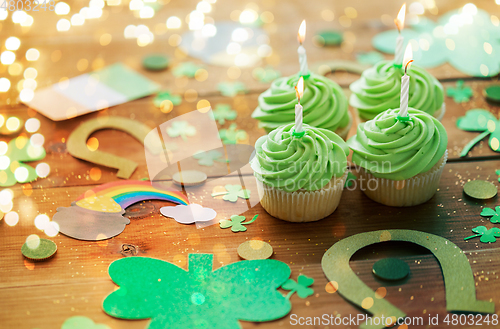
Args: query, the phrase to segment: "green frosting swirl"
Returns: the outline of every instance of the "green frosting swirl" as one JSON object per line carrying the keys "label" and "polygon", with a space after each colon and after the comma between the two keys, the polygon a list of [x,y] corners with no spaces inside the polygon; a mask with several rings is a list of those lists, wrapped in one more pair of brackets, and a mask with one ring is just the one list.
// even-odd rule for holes
{"label": "green frosting swirl", "polygon": [[[393,61],[381,61],[374,66],[364,71],[359,79],[350,85],[351,95],[348,103],[353,107],[357,108],[360,117],[367,120],[373,119],[378,114],[388,109],[400,107],[401,78],[404,73],[404,69],[394,66]],[[439,81],[419,66],[412,64],[408,74],[410,76],[409,99],[409,106],[423,111],[432,115],[441,108],[444,100],[443,88]]]}
{"label": "green frosting swirl", "polygon": [[[300,102],[303,107],[303,122],[315,127],[327,129],[335,132],[339,128],[344,128],[349,124],[348,105],[347,98],[340,87],[333,81],[323,76],[315,74],[311,74],[308,78],[304,80],[304,93]],[[252,117],[260,121],[260,127],[262,127],[268,132],[282,125],[294,122],[295,118],[295,106],[297,102],[295,87],[300,76],[295,75],[290,77],[285,77],[279,78],[273,81],[270,88],[261,94],[258,99],[258,106],[253,113]]]}
{"label": "green frosting swirl", "polygon": [[379,114],[374,119],[358,125],[357,134],[348,140],[347,144],[353,151],[352,161],[370,172],[376,177],[394,180],[404,180],[429,170],[440,160],[446,150],[448,140],[446,130],[438,120],[425,112],[411,108],[408,109],[410,120],[405,123],[397,120],[399,109],[391,109]]}
{"label": "green frosting swirl", "polygon": [[325,186],[333,177],[341,177],[345,172],[347,164],[346,156],[350,153],[346,143],[336,134],[328,130],[314,127],[304,124],[303,129],[305,133],[302,137],[293,136],[294,124],[288,124],[275,129],[267,135],[260,137],[257,141],[255,147],[255,155],[250,162],[252,168],[257,179],[269,186],[289,192],[293,192],[302,189],[310,191],[318,190]]}

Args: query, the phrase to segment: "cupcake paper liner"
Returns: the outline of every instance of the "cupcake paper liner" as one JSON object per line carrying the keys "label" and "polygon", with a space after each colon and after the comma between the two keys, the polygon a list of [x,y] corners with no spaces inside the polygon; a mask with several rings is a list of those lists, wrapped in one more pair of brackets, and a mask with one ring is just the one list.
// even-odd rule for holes
{"label": "cupcake paper liner", "polygon": [[[409,179],[399,181],[375,177],[363,168],[360,169],[360,179],[365,180],[367,185],[362,190],[369,198],[379,203],[390,206],[399,207],[415,206],[424,203],[433,197],[436,192],[439,185],[440,178],[446,163],[448,156],[448,151],[446,150],[443,156],[436,165],[432,167],[429,171],[417,175]],[[374,187],[375,184],[376,188],[370,189],[369,186]]]}
{"label": "cupcake paper liner", "polygon": [[324,187],[316,191],[309,191],[301,190],[293,192],[286,192],[269,186],[257,180],[257,185],[262,207],[272,216],[290,222],[307,222],[316,221],[328,216],[334,212],[339,204],[346,179],[347,179],[347,169],[343,176],[339,178],[334,178]]}

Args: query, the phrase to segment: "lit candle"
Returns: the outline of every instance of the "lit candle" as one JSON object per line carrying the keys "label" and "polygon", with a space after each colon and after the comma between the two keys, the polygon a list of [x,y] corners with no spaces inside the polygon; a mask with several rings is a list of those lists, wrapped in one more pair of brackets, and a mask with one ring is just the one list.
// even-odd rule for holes
{"label": "lit candle", "polygon": [[305,20],[303,20],[299,28],[298,35],[298,39],[300,46],[299,45],[298,50],[300,69],[300,75],[304,76],[309,74],[308,66],[307,62],[307,58],[305,49],[302,44],[303,43],[305,39],[306,29],[306,24]]}
{"label": "lit candle", "polygon": [[295,106],[295,133],[299,134],[303,132],[303,108],[301,104],[300,105],[300,100],[303,94],[304,86],[304,80],[302,76],[301,76],[295,88],[298,100],[298,102]]}
{"label": "lit candle", "polygon": [[408,111],[409,89],[409,82],[410,78],[407,74],[407,71],[413,61],[412,59],[412,51],[411,44],[408,45],[405,51],[404,56],[403,64],[405,68],[405,72],[401,79],[401,86],[400,105],[399,118],[408,118]]}
{"label": "lit candle", "polygon": [[404,27],[405,14],[406,8],[406,3],[404,3],[401,8],[395,20],[395,23],[399,33],[396,41],[395,60],[394,60],[396,65],[400,66],[402,64],[403,58],[403,49],[404,39],[401,33]]}

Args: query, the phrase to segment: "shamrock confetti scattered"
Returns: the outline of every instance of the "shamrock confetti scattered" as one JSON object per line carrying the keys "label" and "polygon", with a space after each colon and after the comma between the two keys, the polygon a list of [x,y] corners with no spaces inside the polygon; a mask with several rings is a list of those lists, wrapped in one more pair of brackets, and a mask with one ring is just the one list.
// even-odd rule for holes
{"label": "shamrock confetti scattered", "polygon": [[240,261],[212,270],[213,254],[189,254],[188,259],[188,270],[162,260],[145,257],[127,257],[114,261],[109,267],[109,276],[120,287],[105,298],[103,305],[104,311],[111,316],[123,319],[152,319],[147,327],[151,329],[168,328],[174,329],[195,328],[241,328],[238,320],[262,322],[275,320],[288,314],[291,308],[290,302],[277,290],[288,278],[291,271],[285,263],[272,259]]}
{"label": "shamrock confetti scattered", "polygon": [[374,65],[380,61],[384,59],[384,56],[380,53],[376,51],[372,51],[368,52],[365,52],[356,54],[356,59],[359,63],[364,64]]}
{"label": "shamrock confetti scattered", "polygon": [[247,140],[248,139],[248,135],[245,130],[241,130],[237,128],[237,124],[233,123],[228,129],[220,129],[219,134],[221,139],[224,144],[235,144],[240,143]]}
{"label": "shamrock confetti scattered", "polygon": [[480,241],[484,243],[492,243],[496,242],[496,238],[500,236],[500,229],[495,227],[490,229],[488,229],[484,226],[480,226],[473,228],[472,231],[478,234],[464,238],[464,240],[467,240],[473,238],[480,237]]}
{"label": "shamrock confetti scattered", "polygon": [[487,136],[490,135],[489,141],[489,145],[492,150],[496,152],[500,152],[500,120],[497,120],[495,116],[489,111],[482,109],[474,109],[467,111],[465,116],[458,118],[456,124],[459,129],[469,131],[483,132],[472,140],[465,146],[460,154],[461,157],[465,157],[473,146]]}
{"label": "shamrock confetti scattered", "polygon": [[224,162],[225,161],[220,159],[223,155],[222,153],[214,150],[211,150],[206,152],[200,151],[193,155],[194,158],[199,160],[198,164],[202,166],[212,166],[214,165],[214,161]]}
{"label": "shamrock confetti scattered", "polygon": [[204,68],[192,62],[185,62],[178,65],[174,68],[172,72],[174,76],[179,77],[186,77],[191,78],[195,77],[196,73],[198,70]]}
{"label": "shamrock confetti scattered", "polygon": [[354,181],[358,178],[353,173],[349,171],[348,173],[344,187],[352,187],[354,183]]}
{"label": "shamrock confetti scattered", "polygon": [[227,184],[229,185],[225,185],[226,192],[211,193],[212,197],[223,195],[223,200],[229,201],[231,202],[235,202],[240,198],[245,199],[249,199],[250,197],[250,190],[244,189],[243,190],[241,185],[233,185]]}
{"label": "shamrock confetti scattered", "polygon": [[490,208],[484,208],[480,214],[481,216],[486,217],[491,217],[490,220],[491,223],[500,223],[500,206],[496,206],[494,210]]}
{"label": "shamrock confetti scattered", "polygon": [[227,119],[228,120],[235,120],[237,117],[237,112],[231,109],[231,106],[227,104],[217,104],[215,108],[212,113],[213,113],[214,119],[217,120],[220,125],[224,125]]}
{"label": "shamrock confetti scattered", "polygon": [[498,179],[499,183],[500,181],[500,169],[496,170],[496,174],[499,176]]}
{"label": "shamrock confetti scattered", "polygon": [[280,287],[285,290],[290,290],[286,297],[288,300],[296,291],[299,298],[306,298],[314,294],[314,290],[308,287],[314,283],[314,279],[301,274],[298,278],[296,283],[293,279],[289,279]]}
{"label": "shamrock confetti scattered", "polygon": [[239,82],[222,82],[217,85],[218,90],[220,91],[221,95],[229,97],[233,97],[237,95],[238,94],[243,94],[247,92],[247,91],[246,87],[244,83],[237,81]]}
{"label": "shamrock confetti scattered", "polygon": [[181,136],[186,141],[188,136],[189,137],[194,136],[196,133],[196,129],[195,127],[190,125],[187,121],[174,121],[171,127],[167,128],[167,134],[171,137],[173,138]]}
{"label": "shamrock confetti scattered", "polygon": [[456,84],[456,88],[450,87],[446,88],[446,93],[448,97],[452,97],[456,103],[460,103],[467,102],[469,101],[473,94],[473,92],[471,88],[467,86],[464,86],[464,81],[462,80],[458,80]]}
{"label": "shamrock confetti scattered", "polygon": [[259,67],[255,68],[252,72],[252,76],[258,81],[264,83],[268,83],[280,77],[281,73],[278,71],[269,66],[265,68]]}
{"label": "shamrock confetti scattered", "polygon": [[162,91],[157,94],[153,101],[155,106],[159,108],[161,107],[163,102],[165,101],[169,101],[175,106],[180,105],[182,101],[182,97],[179,95],[171,94],[171,92],[169,91]]}
{"label": "shamrock confetti scattered", "polygon": [[220,228],[225,229],[231,227],[231,231],[235,232],[243,232],[247,230],[247,228],[242,225],[247,225],[253,223],[259,215],[255,215],[250,221],[246,222],[243,221],[247,220],[245,216],[232,215],[230,220],[222,220],[219,222]]}

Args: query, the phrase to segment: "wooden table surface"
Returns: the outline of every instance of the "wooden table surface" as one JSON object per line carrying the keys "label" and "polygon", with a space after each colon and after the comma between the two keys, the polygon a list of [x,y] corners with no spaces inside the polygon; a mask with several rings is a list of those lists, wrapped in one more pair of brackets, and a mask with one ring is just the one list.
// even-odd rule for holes
{"label": "wooden table surface", "polygon": [[[41,329],[60,328],[64,320],[72,316],[83,315],[114,328],[145,328],[150,320],[129,321],[112,318],[102,311],[102,300],[116,288],[106,271],[110,263],[124,257],[120,252],[123,243],[138,246],[139,256],[159,258],[186,268],[188,253],[214,253],[214,268],[241,260],[235,251],[242,242],[256,238],[269,242],[274,248],[273,258],[291,266],[293,280],[301,273],[314,278],[314,295],[306,299],[292,296],[292,314],[305,317],[327,314],[346,316],[363,313],[336,293],[330,294],[325,289],[328,282],[320,265],[324,252],[340,239],[362,232],[385,229],[414,229],[438,235],[450,240],[465,252],[475,276],[477,299],[495,302],[496,314],[500,314],[500,243],[484,244],[477,239],[463,241],[477,225],[494,226],[479,215],[482,208],[498,206],[498,196],[486,201],[473,200],[463,195],[463,184],[472,179],[488,180],[499,186],[495,170],[500,168],[500,154],[491,151],[485,139],[475,147],[465,159],[458,156],[463,146],[478,134],[461,131],[455,127],[456,119],[472,108],[484,108],[499,116],[500,106],[486,102],[481,90],[499,79],[475,79],[467,76],[447,64],[428,70],[447,87],[455,85],[457,79],[464,78],[474,91],[472,101],[460,104],[446,97],[447,113],[442,121],[449,135],[449,159],[442,176],[437,194],[427,203],[413,208],[391,208],[372,202],[359,189],[345,190],[340,205],[334,214],[316,223],[292,224],[270,217],[258,203],[244,214],[248,218],[259,213],[258,221],[248,226],[247,232],[233,233],[214,225],[199,229],[194,225],[181,225],[160,215],[159,208],[168,202],[152,201],[132,206],[136,210],[153,209],[146,218],[133,218],[123,233],[114,238],[99,242],[79,241],[60,234],[51,238],[58,246],[57,255],[43,262],[33,262],[25,259],[19,250],[29,234],[47,237],[33,225],[37,214],[47,214],[51,219],[59,206],[68,206],[75,198],[89,189],[104,183],[116,181],[116,171],[73,158],[65,150],[64,144],[72,130],[89,119],[114,115],[132,118],[153,128],[181,114],[196,110],[197,100],[206,99],[212,105],[229,104],[238,110],[237,125],[248,132],[251,146],[264,132],[250,116],[257,103],[257,96],[270,85],[252,79],[252,68],[242,68],[239,76],[232,80],[228,75],[228,68],[205,65],[209,76],[205,81],[173,77],[171,69],[158,73],[147,72],[141,68],[141,58],[149,53],[160,52],[170,55],[174,65],[186,61],[201,62],[168,45],[168,39],[173,33],[181,34],[187,30],[184,17],[195,8],[197,0],[172,0],[164,5],[152,19],[144,20],[134,17],[126,5],[104,8],[103,17],[72,28],[67,32],[57,32],[55,26],[60,17],[52,13],[33,13],[35,22],[31,28],[23,28],[8,19],[0,22],[1,41],[10,36],[18,36],[23,44],[17,52],[20,64],[38,69],[38,88],[48,86],[65,77],[73,77],[106,65],[121,61],[181,96],[188,89],[197,90],[198,98],[193,102],[184,101],[167,115],[154,107],[151,96],[94,113],[64,121],[54,122],[17,102],[17,83],[22,77],[10,77],[6,65],[0,65],[0,75],[10,78],[13,87],[6,93],[0,93],[0,114],[22,118],[36,117],[41,121],[40,133],[45,137],[46,161],[51,167],[50,176],[29,184],[12,186],[14,210],[20,215],[19,223],[12,227],[0,219],[0,328]],[[372,50],[371,37],[388,28],[383,22],[397,13],[402,1],[393,0],[381,2],[359,0],[317,1],[295,1],[258,0],[254,2],[218,0],[211,15],[217,21],[228,20],[234,10],[242,10],[247,6],[272,13],[275,19],[262,27],[269,33],[273,54],[262,63],[271,65],[287,76],[298,70],[296,31],[303,17],[308,21],[308,39],[305,44],[310,66],[331,59],[354,60],[357,52]],[[411,316],[446,315],[444,285],[439,264],[428,251],[406,244],[389,243],[365,248],[354,255],[350,267],[372,289],[387,288],[386,299]],[[126,133],[108,130],[93,134],[99,141],[99,149],[134,160],[140,164],[130,179],[140,179],[148,176],[143,146]],[[402,282],[388,283],[374,277],[370,268],[376,260],[387,256],[400,257],[410,265],[411,275]],[[317,31],[331,28],[343,30],[348,39],[342,47],[321,48],[313,45],[311,36]],[[237,206],[208,196],[220,180],[208,182],[195,190],[202,205],[222,210],[219,215],[230,214]],[[129,24],[147,24],[156,34],[154,44],[139,48],[134,39],[124,39],[123,30]],[[243,81],[249,90],[248,94],[231,97],[222,97],[215,86],[221,81]],[[287,328],[292,327],[289,315],[274,322],[257,323],[241,322],[243,328]],[[349,95],[348,85],[360,76],[343,72],[327,75],[340,84]],[[436,0],[439,15],[469,2],[460,0]],[[183,28],[177,31],[167,31],[161,27],[171,14],[183,18]],[[347,7],[355,7],[357,14],[349,26],[340,26],[339,18]],[[24,60],[24,51],[34,47],[41,51],[40,60],[30,63]],[[491,1],[476,1],[477,7],[499,14],[500,7]],[[104,46],[99,45],[99,37],[105,33],[112,35],[111,44]],[[89,3],[83,0],[70,3],[73,13]],[[335,16],[333,21],[325,21],[320,12],[331,9]],[[251,171],[243,171],[244,180],[254,189]],[[101,177],[95,181],[89,174],[92,168],[100,169]],[[83,58],[89,66],[80,71],[76,63]],[[223,178],[224,182],[237,183],[238,178],[232,176]],[[323,326],[303,326],[309,328],[327,328]],[[218,128],[228,128],[230,122]],[[350,136],[356,132],[354,124]],[[6,142],[12,137],[2,137]]]}

